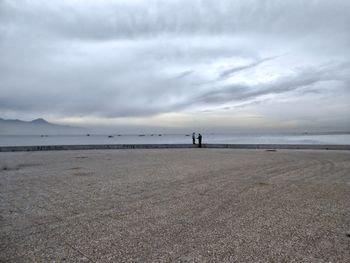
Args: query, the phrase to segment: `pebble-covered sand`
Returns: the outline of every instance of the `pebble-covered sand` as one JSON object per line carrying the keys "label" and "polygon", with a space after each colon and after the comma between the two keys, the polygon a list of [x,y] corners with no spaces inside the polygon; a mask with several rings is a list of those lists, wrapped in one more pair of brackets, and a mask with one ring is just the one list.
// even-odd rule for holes
{"label": "pebble-covered sand", "polygon": [[199,149],[104,150],[0,153],[0,262],[350,262],[350,151],[260,150]]}

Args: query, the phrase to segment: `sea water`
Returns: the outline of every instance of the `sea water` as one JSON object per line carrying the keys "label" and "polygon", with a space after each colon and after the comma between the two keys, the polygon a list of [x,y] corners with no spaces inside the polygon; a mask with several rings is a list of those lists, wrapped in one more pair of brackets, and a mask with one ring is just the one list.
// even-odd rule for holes
{"label": "sea water", "polygon": [[[161,134],[117,135],[96,135],[92,134],[88,136],[86,135],[30,135],[26,136],[20,135],[0,135],[0,146],[29,146],[52,145],[88,145],[111,144],[192,144],[192,137],[188,134]],[[350,134],[266,134],[262,135],[254,134],[203,134],[203,143],[218,144],[322,144],[350,145]]]}

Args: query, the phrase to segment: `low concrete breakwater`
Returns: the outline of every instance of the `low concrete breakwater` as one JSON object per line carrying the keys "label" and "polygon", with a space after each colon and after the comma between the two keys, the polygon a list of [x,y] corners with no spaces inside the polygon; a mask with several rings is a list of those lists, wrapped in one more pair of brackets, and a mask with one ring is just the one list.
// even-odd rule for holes
{"label": "low concrete breakwater", "polygon": [[[42,151],[76,150],[96,150],[119,149],[170,149],[193,148],[198,148],[198,145],[186,144],[106,144],[104,145],[54,145],[32,146],[8,146],[0,147],[0,152]],[[227,149],[263,149],[267,150],[288,149],[317,150],[350,150],[350,145],[324,145],[302,144],[202,144],[202,148]]]}

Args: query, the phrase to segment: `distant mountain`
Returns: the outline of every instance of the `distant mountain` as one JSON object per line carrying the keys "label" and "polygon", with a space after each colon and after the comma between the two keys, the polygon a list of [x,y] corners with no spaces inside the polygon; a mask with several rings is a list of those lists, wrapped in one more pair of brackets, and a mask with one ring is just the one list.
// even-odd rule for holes
{"label": "distant mountain", "polygon": [[31,123],[40,124],[51,124],[42,118],[37,118],[39,119],[35,119],[31,121]]}
{"label": "distant mountain", "polygon": [[81,134],[85,133],[85,129],[83,128],[64,125],[60,125],[47,122],[44,118],[40,118],[30,121],[24,121],[16,119],[4,119],[0,118],[0,135],[47,135],[70,134]]}

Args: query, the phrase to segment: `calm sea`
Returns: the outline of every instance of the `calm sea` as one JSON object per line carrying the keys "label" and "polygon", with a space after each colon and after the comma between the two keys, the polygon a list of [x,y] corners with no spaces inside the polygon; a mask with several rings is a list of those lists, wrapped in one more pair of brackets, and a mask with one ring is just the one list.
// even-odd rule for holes
{"label": "calm sea", "polygon": [[[192,143],[191,136],[183,134],[152,134],[147,135],[111,135],[111,137],[107,135],[92,135],[88,136],[84,135],[51,135],[45,136],[35,135],[25,136],[5,135],[0,135],[0,146],[26,146],[33,145],[37,146],[44,145],[60,145],[111,144],[181,144]],[[203,134],[203,143],[237,144],[337,144],[341,145],[343,144],[350,145],[350,134],[300,134],[264,135],[210,134]]]}

